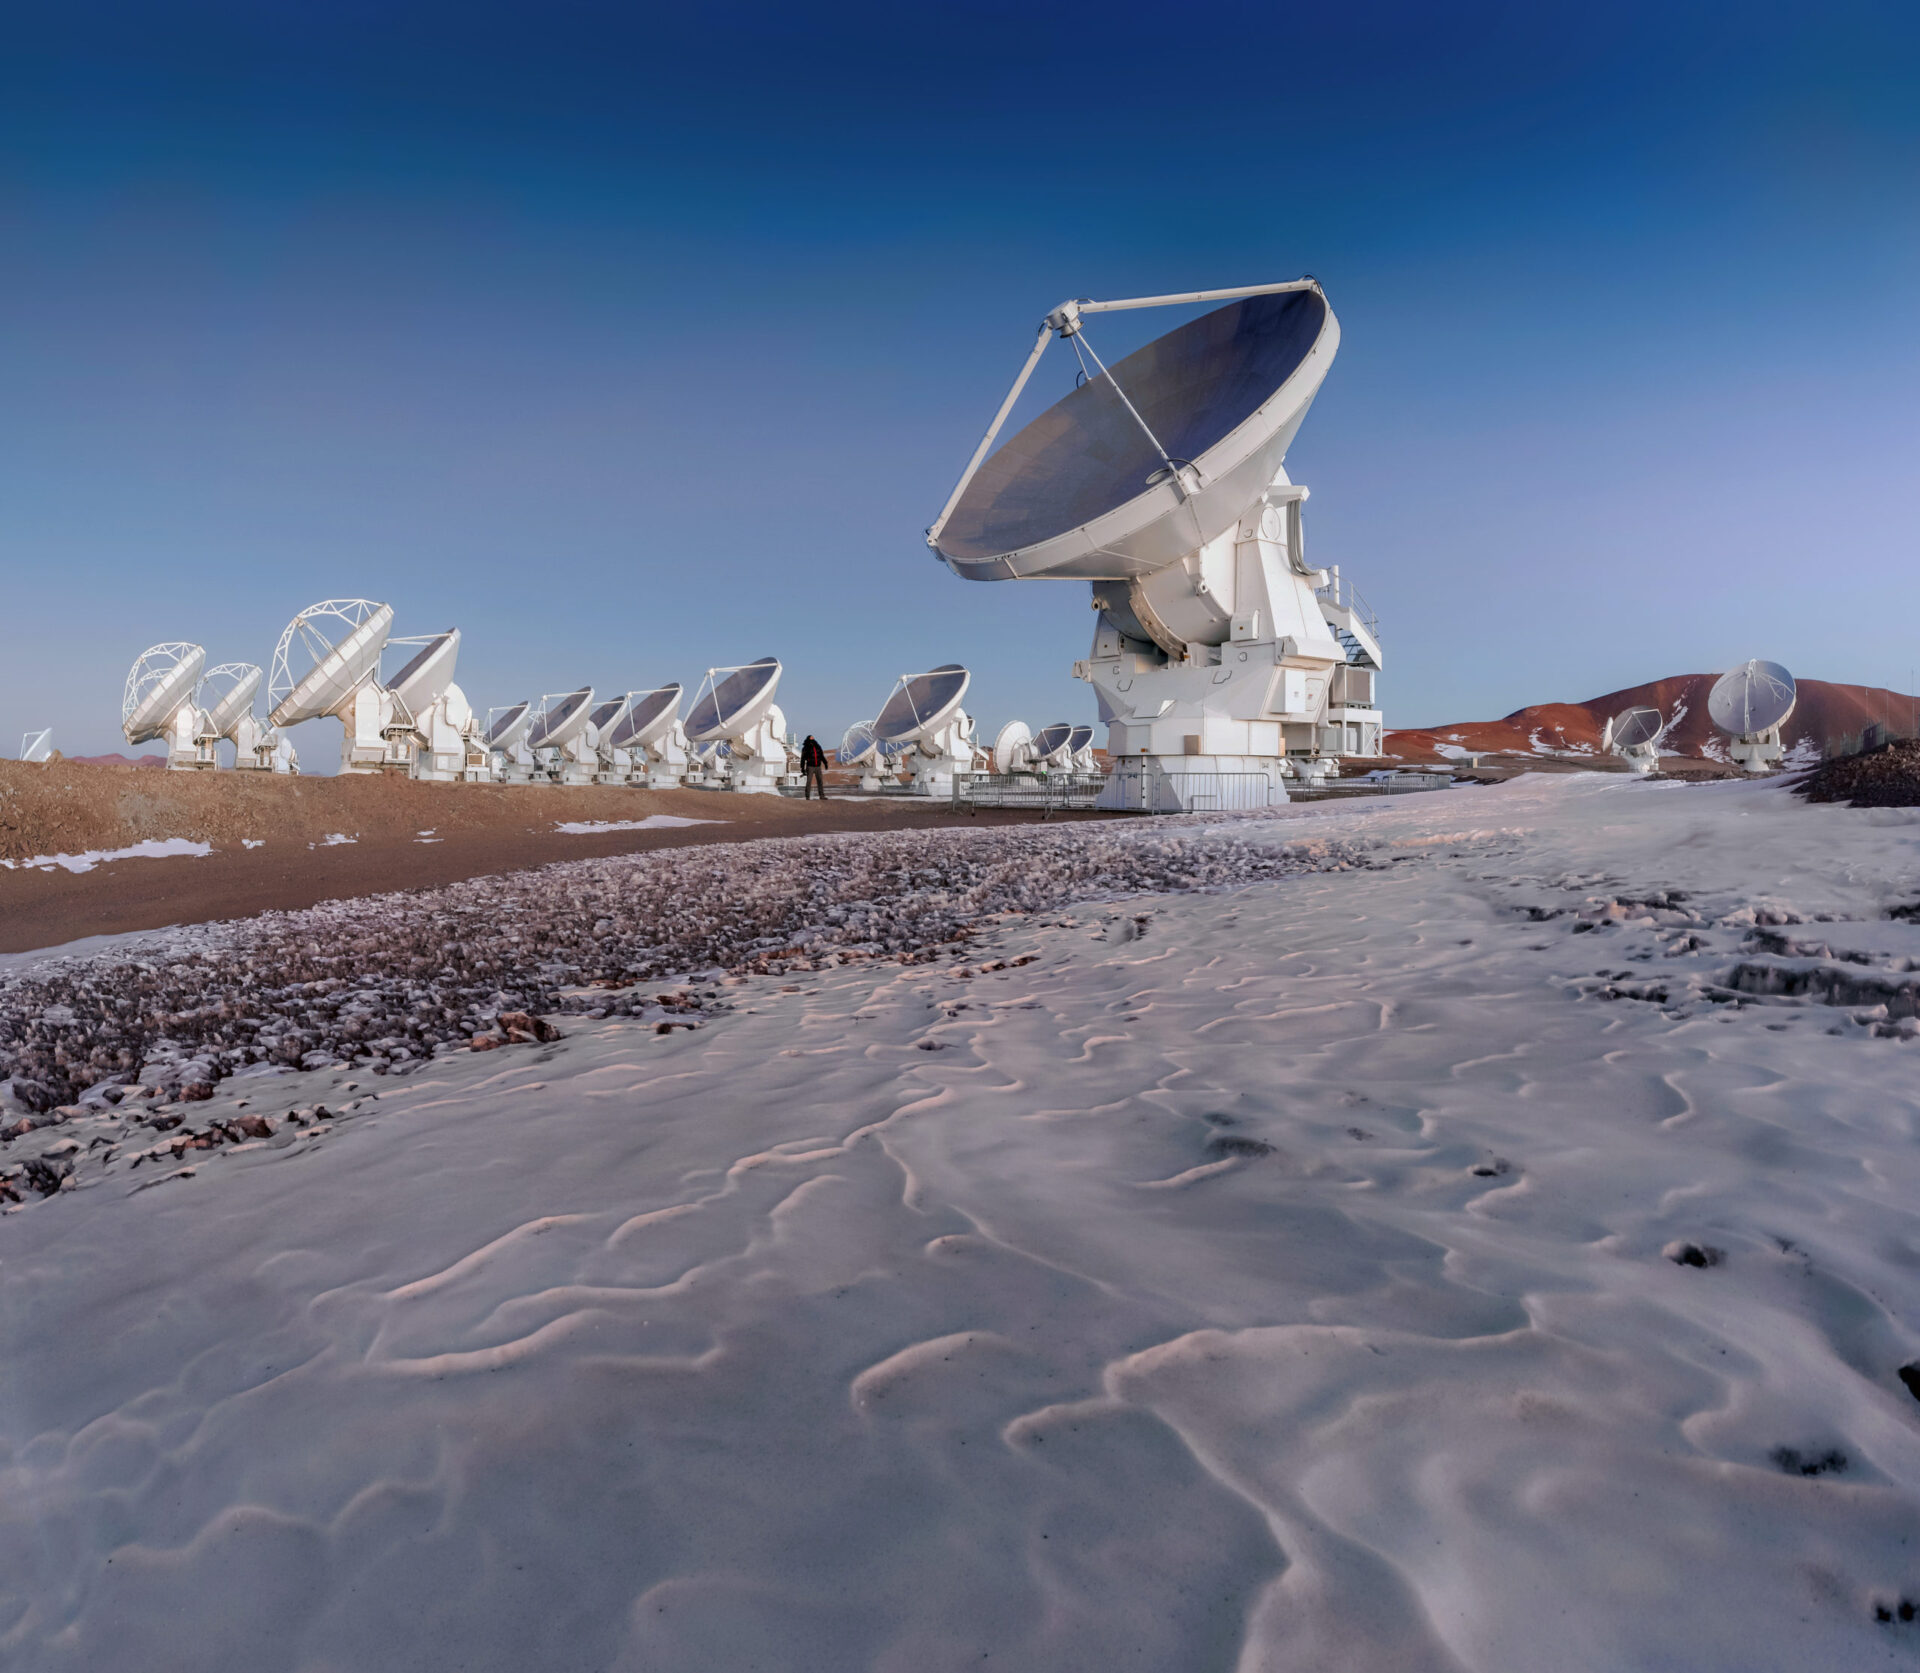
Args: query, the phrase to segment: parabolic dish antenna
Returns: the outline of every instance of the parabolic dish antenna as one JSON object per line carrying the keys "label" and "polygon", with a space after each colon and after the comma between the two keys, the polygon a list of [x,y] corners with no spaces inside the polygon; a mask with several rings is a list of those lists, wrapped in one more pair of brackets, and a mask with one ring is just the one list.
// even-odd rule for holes
{"label": "parabolic dish antenna", "polygon": [[19,759],[23,762],[36,764],[45,762],[50,759],[52,752],[52,728],[43,729],[23,735]]}
{"label": "parabolic dish antenna", "polygon": [[452,629],[426,638],[416,653],[386,684],[389,691],[401,704],[408,716],[418,718],[442,696],[452,682],[460,643],[460,630]]}
{"label": "parabolic dish antenna", "polygon": [[1066,746],[1071,753],[1077,754],[1091,745],[1095,729],[1090,725],[1074,725],[1069,732]]}
{"label": "parabolic dish antenna", "polygon": [[871,765],[878,760],[879,748],[872,721],[862,721],[848,728],[836,753],[836,763],[843,767]]}
{"label": "parabolic dish antenna", "polygon": [[573,741],[587,726],[594,690],[589,685],[567,694],[557,694],[542,699],[542,710],[528,740],[532,749],[562,748]]}
{"label": "parabolic dish antenna", "polygon": [[[594,706],[587,723],[599,734],[605,735],[622,715],[630,701],[630,697],[625,694]],[[608,738],[609,747],[614,747],[612,739]]]}
{"label": "parabolic dish antenna", "polygon": [[971,680],[967,668],[951,663],[925,673],[901,677],[872,726],[872,734],[877,743],[902,742],[922,737],[944,725],[959,707]]}
{"label": "parabolic dish antenna", "polygon": [[1755,659],[1747,661],[1722,675],[1711,689],[1708,700],[1709,717],[1720,730],[1738,738],[1760,733],[1782,725],[1792,713],[1797,697],[1797,686],[1791,673],[1779,663]]}
{"label": "parabolic dish antenna", "polygon": [[1032,732],[1024,721],[1014,720],[1005,724],[997,735],[992,750],[993,771],[1001,775],[1008,775],[1031,763],[1032,747]]}
{"label": "parabolic dish antenna", "polygon": [[1664,730],[1665,722],[1659,710],[1648,706],[1636,706],[1627,709],[1609,721],[1603,735],[1603,747],[1616,753],[1653,744]]}
{"label": "parabolic dish antenna", "polygon": [[[1033,577],[1131,578],[1165,567],[1232,527],[1274,478],[1338,347],[1339,328],[1316,282],[1305,280],[1235,292],[1201,292],[1115,304],[1069,303],[1050,315],[1012,392],[927,539],[956,573],[978,579]],[[1081,384],[980,463],[1052,334],[1083,339],[1081,315],[1107,309],[1222,298],[1238,298],[1164,335]]]}
{"label": "parabolic dish antenna", "polygon": [[1031,749],[1036,762],[1042,764],[1061,764],[1060,758],[1064,757],[1073,731],[1072,724],[1063,722],[1048,725],[1032,738]]}
{"label": "parabolic dish antenna", "polygon": [[686,720],[688,738],[700,742],[736,737],[753,728],[771,707],[782,671],[778,658],[767,657],[733,668],[709,669]]}
{"label": "parabolic dish antenna", "polygon": [[269,687],[270,723],[278,729],[350,710],[357,692],[373,678],[394,619],[390,605],[362,599],[326,600],[305,609],[290,622],[275,649]]}
{"label": "parabolic dish antenna", "polygon": [[221,664],[208,671],[201,681],[196,696],[196,702],[203,712],[205,732],[215,738],[230,738],[243,719],[250,715],[264,678],[263,671],[256,665],[238,662]]}
{"label": "parabolic dish antenna", "polygon": [[130,745],[166,737],[180,708],[192,700],[205,666],[205,651],[201,646],[184,642],[165,642],[149,648],[132,666],[123,695],[122,730]]}
{"label": "parabolic dish antenna", "polygon": [[485,744],[491,750],[505,751],[514,747],[526,736],[533,723],[532,705],[530,701],[522,701],[496,713],[485,736]]}
{"label": "parabolic dish antenna", "polygon": [[615,729],[610,742],[615,748],[644,748],[653,744],[671,728],[676,718],[682,688],[678,682],[671,682],[659,688],[630,694],[628,711]]}

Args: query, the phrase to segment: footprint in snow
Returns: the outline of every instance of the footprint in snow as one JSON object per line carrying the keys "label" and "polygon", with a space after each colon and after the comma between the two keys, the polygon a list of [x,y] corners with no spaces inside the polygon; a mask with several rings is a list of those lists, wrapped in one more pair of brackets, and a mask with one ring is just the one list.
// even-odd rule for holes
{"label": "footprint in snow", "polygon": [[1218,1135],[1209,1140],[1206,1148],[1210,1155],[1221,1158],[1240,1157],[1258,1158],[1273,1154],[1274,1149],[1272,1145],[1260,1140],[1236,1135]]}
{"label": "footprint in snow", "polygon": [[1798,1449],[1782,1445],[1774,1448],[1769,1454],[1769,1460],[1784,1474],[1812,1478],[1828,1474],[1842,1474],[1847,1471],[1850,1461],[1845,1453],[1833,1448],[1816,1453],[1803,1453]]}

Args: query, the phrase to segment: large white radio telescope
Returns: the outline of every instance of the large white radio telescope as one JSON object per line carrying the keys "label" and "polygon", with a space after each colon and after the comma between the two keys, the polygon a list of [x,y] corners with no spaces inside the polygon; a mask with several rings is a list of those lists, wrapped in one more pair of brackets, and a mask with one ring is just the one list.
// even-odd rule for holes
{"label": "large white radio telescope", "polygon": [[631,694],[623,693],[592,706],[585,733],[594,746],[596,758],[593,782],[604,785],[624,785],[630,782],[633,769],[632,757],[629,751],[614,744],[613,735],[616,728],[623,722],[631,701]]}
{"label": "large white radio telescope", "polygon": [[445,782],[490,776],[488,753],[479,720],[460,686],[453,680],[461,639],[459,629],[449,629],[433,635],[387,639],[387,645],[417,646],[416,653],[384,686],[389,702],[390,719],[384,733],[397,747],[391,752],[409,755],[413,777]]}
{"label": "large white radio telescope", "polygon": [[224,740],[234,744],[236,770],[297,771],[297,754],[289,740],[254,714],[254,705],[265,678],[258,664],[234,662],[217,665],[202,676],[194,698],[200,714],[198,745],[205,758],[199,765],[214,766],[216,745]]}
{"label": "large white radio telescope", "polygon": [[678,711],[683,687],[676,681],[656,688],[628,693],[626,711],[611,731],[611,747],[627,752],[630,763],[629,783],[642,783],[652,788],[672,788],[682,783],[690,761],[688,739]]}
{"label": "large white radio telescope", "polygon": [[960,707],[970,682],[970,672],[959,664],[946,664],[921,674],[901,676],[870,728],[876,750],[892,745],[911,758],[913,788],[919,793],[942,797],[952,796],[953,776],[972,772],[974,764],[974,721]]}
{"label": "large white radio telescope", "polygon": [[694,744],[725,744],[726,754],[700,752],[712,772],[723,759],[726,787],[738,791],[775,792],[788,770],[784,714],[773,701],[783,669],[777,658],[764,657],[744,665],[708,669],[684,724],[687,738]]}
{"label": "large white radio telescope", "polygon": [[1752,659],[1721,675],[1709,693],[1708,713],[1715,726],[1735,739],[1728,753],[1749,772],[1761,772],[1777,766],[1785,753],[1779,729],[1791,715],[1797,700],[1797,686],[1791,673],[1779,663]]}
{"label": "large white radio telescope", "polygon": [[[1376,752],[1381,722],[1367,683],[1334,690],[1334,672],[1349,663],[1377,670],[1382,658],[1370,617],[1330,572],[1307,565],[1301,509],[1308,492],[1285,475],[1284,456],[1336,354],[1340,329],[1316,280],[1105,302],[1067,301],[1045,318],[1027,361],[927,537],[936,554],[965,579],[1067,578],[1089,581],[1099,616],[1091,654],[1074,671],[1094,686],[1117,772],[1108,793],[1116,805],[1165,799],[1145,782],[1164,763],[1186,774],[1259,773],[1270,800],[1285,801],[1283,778],[1323,771],[1322,744],[1331,735],[1365,737]],[[1224,302],[1108,368],[1086,339],[1086,316],[1111,310]],[[1051,338],[1071,344],[1088,379],[987,456]]]}
{"label": "large white radio telescope", "polygon": [[527,741],[535,720],[532,701],[528,700],[490,711],[482,742],[489,764],[489,776],[505,782],[532,783],[539,767]]}
{"label": "large white radio telescope", "polygon": [[1634,706],[1623,711],[1607,722],[1602,735],[1602,749],[1623,758],[1631,772],[1641,775],[1652,773],[1658,766],[1658,744],[1667,724],[1658,709],[1648,706]]}
{"label": "large white radio telescope", "polygon": [[148,648],[130,669],[123,696],[122,729],[129,745],[165,739],[168,768],[190,770],[199,765],[213,765],[211,750],[203,764],[197,743],[204,729],[195,696],[206,663],[203,647],[185,642],[164,642]]}
{"label": "large white radio telescope", "polygon": [[392,628],[393,612],[390,605],[362,599],[335,599],[309,606],[289,622],[276,647],[269,679],[269,724],[282,730],[316,718],[337,717],[343,724],[341,772],[364,773],[409,763],[407,746],[395,733],[411,734],[411,721],[397,721],[392,700],[376,679],[381,655]]}
{"label": "large white radio telescope", "polygon": [[548,775],[560,784],[590,785],[600,760],[590,724],[594,692],[592,686],[584,686],[568,693],[543,695],[527,742],[537,757],[543,760]]}

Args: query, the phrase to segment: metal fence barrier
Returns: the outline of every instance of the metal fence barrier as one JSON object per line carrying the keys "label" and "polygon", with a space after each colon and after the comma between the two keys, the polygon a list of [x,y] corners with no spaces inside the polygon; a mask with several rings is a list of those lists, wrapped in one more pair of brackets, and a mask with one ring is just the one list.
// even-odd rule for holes
{"label": "metal fence barrier", "polygon": [[956,774],[953,781],[952,807],[957,811],[972,811],[983,807],[1040,811],[1044,814],[1061,811],[1094,809],[1107,781],[1106,775],[1056,772],[1043,774]]}
{"label": "metal fence barrier", "polygon": [[957,812],[987,807],[1042,811],[1094,810],[1154,814],[1254,811],[1295,799],[1401,794],[1445,787],[1449,780],[1440,775],[1396,774],[1372,780],[1332,780],[1312,785],[1260,771],[1208,771],[1169,769],[1151,765],[1144,768],[1122,768],[1105,775],[1064,773],[955,775],[951,804]]}

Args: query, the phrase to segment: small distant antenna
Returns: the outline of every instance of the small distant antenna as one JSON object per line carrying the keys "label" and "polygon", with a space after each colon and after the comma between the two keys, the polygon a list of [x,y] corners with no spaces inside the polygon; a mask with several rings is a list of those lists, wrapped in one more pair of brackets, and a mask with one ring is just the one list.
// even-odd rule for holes
{"label": "small distant antenna", "polygon": [[1666,722],[1658,709],[1647,706],[1630,707],[1607,722],[1602,735],[1602,748],[1622,758],[1635,775],[1651,774],[1658,766],[1658,743],[1665,730]]}
{"label": "small distant antenna", "polygon": [[1074,726],[1069,736],[1067,747],[1074,770],[1084,774],[1096,773],[1098,769],[1093,750],[1094,727],[1083,724]]}
{"label": "small distant antenna", "polygon": [[846,730],[836,756],[836,764],[844,768],[858,768],[862,774],[858,782],[860,790],[871,792],[882,788],[880,773],[884,751],[874,732],[874,720],[860,721]]}
{"label": "small distant antenna", "polygon": [[27,763],[43,763],[50,759],[53,752],[52,728],[44,728],[38,731],[25,734],[21,743],[20,760]]}
{"label": "small distant antenna", "polygon": [[1072,745],[1074,726],[1067,722],[1056,722],[1048,725],[1032,738],[1032,759],[1035,766],[1057,771],[1069,770],[1072,765]]}
{"label": "small distant antenna", "polygon": [[902,676],[871,726],[871,735],[877,750],[886,751],[890,745],[909,760],[914,771],[913,790],[934,797],[951,797],[954,777],[974,771],[974,721],[960,707],[970,684],[970,671],[958,664],[946,664],[923,673]]}
{"label": "small distant antenna", "polygon": [[1032,731],[1026,722],[1016,719],[1006,723],[997,734],[991,752],[992,769],[997,775],[1006,776],[1033,770],[1034,764]]}
{"label": "small distant antenna", "polygon": [[1716,682],[1708,696],[1708,713],[1715,726],[1734,738],[1729,755],[1749,772],[1764,772],[1779,766],[1785,752],[1779,730],[1791,714],[1797,700],[1797,686],[1791,673],[1781,664],[1755,659],[1726,672]]}

